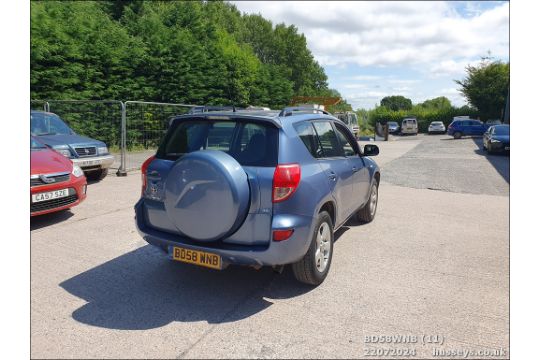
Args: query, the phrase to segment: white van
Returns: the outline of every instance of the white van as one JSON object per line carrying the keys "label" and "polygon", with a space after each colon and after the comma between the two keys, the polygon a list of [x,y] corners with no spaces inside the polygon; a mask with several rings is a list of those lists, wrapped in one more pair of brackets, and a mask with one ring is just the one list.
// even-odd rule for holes
{"label": "white van", "polygon": [[412,134],[417,135],[418,133],[418,128],[417,119],[412,117],[408,118],[404,118],[402,121],[401,130],[401,134]]}
{"label": "white van", "polygon": [[358,137],[359,133],[359,129],[358,120],[356,113],[348,111],[344,112],[338,112],[334,113],[334,117],[335,116],[346,124],[346,125],[351,131],[354,135],[356,137]]}

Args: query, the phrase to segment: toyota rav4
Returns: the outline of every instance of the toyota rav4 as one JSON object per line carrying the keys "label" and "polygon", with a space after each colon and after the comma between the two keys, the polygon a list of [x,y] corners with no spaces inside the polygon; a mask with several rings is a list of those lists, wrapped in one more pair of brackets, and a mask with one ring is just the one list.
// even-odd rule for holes
{"label": "toyota rav4", "polygon": [[183,115],[172,119],[169,129],[156,154],[142,164],[142,196],[135,206],[137,228],[145,241],[162,249],[171,259],[221,270],[231,263],[256,267],[271,266],[281,270],[285,264],[291,264],[295,277],[302,282],[318,286],[326,277],[331,266],[335,231],[354,215],[362,222],[371,222],[376,215],[380,171],[376,163],[368,156],[378,155],[378,146],[367,144],[362,151],[353,135],[343,122],[325,112],[301,109],[284,109],[281,113],[245,111],[211,112]]}

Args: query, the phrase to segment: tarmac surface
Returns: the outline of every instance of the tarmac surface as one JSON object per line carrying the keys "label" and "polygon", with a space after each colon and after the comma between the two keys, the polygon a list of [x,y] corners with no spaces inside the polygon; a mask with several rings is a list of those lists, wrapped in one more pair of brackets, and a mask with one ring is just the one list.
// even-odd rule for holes
{"label": "tarmac surface", "polygon": [[[38,358],[326,358],[433,358],[435,350],[507,351],[502,357],[475,354],[474,358],[507,358],[509,346],[509,185],[505,171],[510,158],[485,156],[472,138],[454,141],[445,136],[418,136],[377,143],[382,151],[376,159],[383,171],[377,217],[371,224],[361,225],[351,221],[337,233],[331,270],[325,282],[316,288],[296,284],[289,267],[280,275],[267,268],[256,270],[232,266],[221,272],[170,261],[140,238],[135,228],[133,206],[140,194],[140,173],[131,173],[126,177],[109,176],[101,182],[88,185],[88,200],[70,211],[31,219],[31,358]],[[375,342],[382,336],[394,336],[391,342]]]}

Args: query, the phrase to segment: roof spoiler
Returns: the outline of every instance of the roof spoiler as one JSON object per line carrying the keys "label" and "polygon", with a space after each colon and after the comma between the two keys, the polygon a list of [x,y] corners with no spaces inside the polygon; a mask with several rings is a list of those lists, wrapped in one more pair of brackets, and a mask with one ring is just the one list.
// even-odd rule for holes
{"label": "roof spoiler", "polygon": [[318,112],[322,113],[326,115],[331,115],[330,113],[324,110],[310,107],[287,107],[282,110],[281,111],[278,116],[282,117],[287,116],[291,116],[295,112],[308,112],[306,113]]}

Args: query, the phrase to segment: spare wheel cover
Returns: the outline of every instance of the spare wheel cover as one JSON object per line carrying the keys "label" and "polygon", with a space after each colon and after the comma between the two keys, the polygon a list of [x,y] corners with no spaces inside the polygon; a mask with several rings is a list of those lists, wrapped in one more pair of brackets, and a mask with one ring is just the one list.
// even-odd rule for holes
{"label": "spare wheel cover", "polygon": [[165,185],[165,209],[168,217],[178,230],[187,237],[201,241],[213,241],[230,235],[243,223],[249,209],[250,193],[248,178],[242,167],[234,158],[222,151],[204,150],[186,154],[177,161],[169,173]]}

